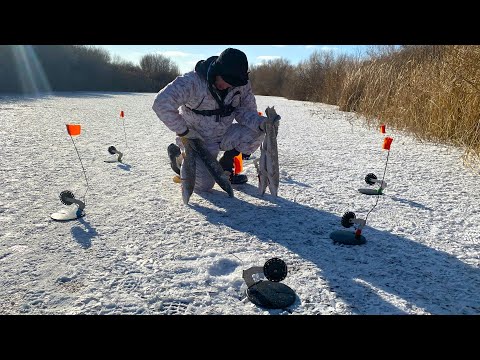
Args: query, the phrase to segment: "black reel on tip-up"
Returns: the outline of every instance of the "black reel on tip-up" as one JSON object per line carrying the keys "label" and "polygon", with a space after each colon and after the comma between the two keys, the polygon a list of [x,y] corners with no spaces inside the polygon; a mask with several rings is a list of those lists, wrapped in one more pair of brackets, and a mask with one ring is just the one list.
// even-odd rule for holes
{"label": "black reel on tip-up", "polygon": [[[258,306],[270,309],[284,309],[293,304],[296,299],[296,294],[291,288],[279,282],[286,278],[288,271],[286,263],[282,260],[278,258],[273,258],[265,262],[263,267],[256,266],[243,271],[243,277],[248,287],[246,291],[248,299]],[[268,281],[256,281],[253,279],[253,275],[262,273],[266,277]]]}
{"label": "black reel on tip-up", "polygon": [[374,185],[375,183],[375,181],[373,180],[377,180],[377,176],[375,174],[371,173],[370,173],[365,176],[365,182],[370,185]]}
{"label": "black reel on tip-up", "polygon": [[353,226],[353,219],[355,219],[355,213],[351,212],[347,212],[342,216],[341,221],[341,225],[344,227],[348,228],[352,226]]}
{"label": "black reel on tip-up", "polygon": [[123,155],[123,153],[119,151],[113,145],[107,148],[108,152],[112,155],[118,154],[118,156],[117,160],[112,161],[110,160],[105,160],[105,162],[121,162]]}
{"label": "black reel on tip-up", "polygon": [[[69,190],[65,190],[60,193],[59,197],[61,202],[66,205],[70,207],[67,209],[63,209],[55,213],[51,214],[51,218],[58,221],[66,221],[76,219],[85,215],[84,209],[86,204],[80,200],[76,199],[73,193]],[[79,207],[76,209],[69,206],[73,204],[75,204]]]}
{"label": "black reel on tip-up", "polygon": [[354,212],[345,212],[341,219],[341,225],[346,228],[352,227],[353,225],[357,225],[356,231],[354,232],[343,230],[338,230],[331,233],[330,236],[334,243],[338,243],[348,245],[360,245],[366,243],[366,238],[361,234],[362,230],[366,223],[366,220],[357,218]]}
{"label": "black reel on tip-up", "polygon": [[378,180],[377,176],[376,175],[372,173],[368,173],[365,177],[365,182],[369,185],[373,185],[378,184],[380,187],[377,189],[364,188],[358,189],[358,191],[364,194],[369,195],[381,195],[383,194],[383,190],[386,188],[387,184],[384,180]]}
{"label": "black reel on tip-up", "polygon": [[72,192],[68,190],[65,190],[61,192],[59,196],[60,197],[60,201],[65,205],[72,205],[74,202],[75,197],[73,193]]}
{"label": "black reel on tip-up", "polygon": [[278,258],[269,259],[264,265],[263,270],[264,274],[267,279],[274,282],[278,282],[284,280],[286,277],[288,272],[286,263],[282,260]]}

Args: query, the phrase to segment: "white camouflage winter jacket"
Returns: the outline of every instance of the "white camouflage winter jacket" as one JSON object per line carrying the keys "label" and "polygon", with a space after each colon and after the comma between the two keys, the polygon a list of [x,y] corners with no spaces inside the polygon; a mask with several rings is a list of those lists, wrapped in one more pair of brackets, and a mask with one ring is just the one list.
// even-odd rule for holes
{"label": "white camouflage winter jacket", "polygon": [[200,110],[209,110],[220,109],[219,105],[209,90],[207,80],[203,78],[197,72],[193,71],[178,77],[159,91],[155,98],[152,108],[163,123],[172,131],[178,134],[184,133],[188,128],[196,130],[204,139],[206,143],[220,143],[227,130],[235,119],[238,123],[247,127],[256,132],[260,132],[259,125],[266,119],[258,114],[256,101],[249,82],[243,86],[229,88],[224,101],[224,105],[232,105],[235,109],[229,116],[219,117],[215,115],[207,116],[194,113],[191,109]]}

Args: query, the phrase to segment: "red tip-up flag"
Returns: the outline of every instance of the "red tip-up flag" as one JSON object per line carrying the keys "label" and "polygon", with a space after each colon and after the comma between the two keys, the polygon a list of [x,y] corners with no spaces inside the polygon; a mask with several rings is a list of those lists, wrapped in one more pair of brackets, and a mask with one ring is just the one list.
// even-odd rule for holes
{"label": "red tip-up flag", "polygon": [[386,150],[390,150],[390,147],[393,140],[393,138],[389,137],[385,137],[384,140],[383,144],[382,149]]}
{"label": "red tip-up flag", "polygon": [[80,135],[81,129],[81,125],[79,124],[66,124],[67,131],[70,136],[75,136]]}
{"label": "red tip-up flag", "polygon": [[381,124],[380,127],[380,132],[383,134],[387,133],[386,132],[386,126],[385,124]]}
{"label": "red tip-up flag", "polygon": [[120,113],[120,117],[123,118],[124,117],[124,113],[123,109]]}

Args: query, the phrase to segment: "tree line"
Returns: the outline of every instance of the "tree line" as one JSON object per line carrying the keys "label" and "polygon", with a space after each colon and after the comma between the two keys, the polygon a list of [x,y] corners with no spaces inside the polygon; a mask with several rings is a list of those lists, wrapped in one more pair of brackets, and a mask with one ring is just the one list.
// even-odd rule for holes
{"label": "tree line", "polygon": [[[354,55],[337,55],[333,52],[316,51],[307,59],[295,65],[283,58],[250,67],[250,79],[255,95],[278,96],[294,100],[320,102],[339,106],[339,110],[355,112],[365,117],[367,125],[374,126],[385,123],[391,128],[406,132],[421,139],[465,148],[464,159],[467,165],[480,169],[480,45],[408,45],[403,46],[370,46],[366,56]],[[138,66],[111,54],[105,50],[94,46],[74,45],[0,45],[0,93],[25,93],[55,91],[96,91],[157,92],[180,74],[177,64],[160,54],[149,54],[142,57]]]}
{"label": "tree line", "polygon": [[117,56],[113,57],[104,49],[93,46],[74,45],[0,45],[0,92],[9,93],[31,93],[55,91],[111,91],[134,92],[157,92],[180,74],[178,67],[174,62],[160,54],[149,54],[142,57],[139,65],[123,60]]}
{"label": "tree line", "polygon": [[310,101],[338,105],[340,110],[354,112],[365,117],[367,125],[376,127],[381,123],[387,124],[388,128],[406,132],[420,140],[456,146],[465,149],[463,157],[465,164],[480,173],[480,45],[408,45],[404,46],[370,46],[366,56],[358,56],[336,55],[332,52],[315,52],[307,59],[294,66],[284,59],[276,59],[251,68],[252,87],[257,95],[279,96],[295,100]]}

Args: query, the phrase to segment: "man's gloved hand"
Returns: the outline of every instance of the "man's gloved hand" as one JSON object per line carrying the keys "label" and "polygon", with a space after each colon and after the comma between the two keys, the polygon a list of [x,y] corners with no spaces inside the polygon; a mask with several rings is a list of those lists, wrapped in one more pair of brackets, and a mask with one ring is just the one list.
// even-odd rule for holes
{"label": "man's gloved hand", "polygon": [[193,129],[188,129],[187,127],[187,131],[181,134],[177,134],[181,139],[184,144],[185,141],[183,140],[188,139],[198,139],[204,141],[203,137],[195,130]]}
{"label": "man's gloved hand", "polygon": [[263,117],[262,115],[262,121],[260,122],[259,129],[263,132],[265,132],[265,126],[266,122],[268,119],[268,117]]}
{"label": "man's gloved hand", "polygon": [[273,124],[278,123],[281,118],[281,116],[277,114],[275,109],[273,108],[275,107],[267,107],[266,111],[265,109],[265,115],[266,113],[267,117],[264,117],[264,121],[259,125],[260,130],[264,132],[265,132],[265,125],[267,121],[269,121],[273,123]]}

